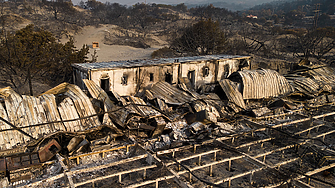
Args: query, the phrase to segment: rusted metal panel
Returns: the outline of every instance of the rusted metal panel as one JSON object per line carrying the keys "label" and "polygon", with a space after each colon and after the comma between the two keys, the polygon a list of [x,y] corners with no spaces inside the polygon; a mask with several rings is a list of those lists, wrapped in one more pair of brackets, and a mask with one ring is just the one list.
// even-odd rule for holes
{"label": "rusted metal panel", "polygon": [[219,81],[219,83],[222,89],[225,93],[229,101],[233,102],[235,104],[241,108],[244,109],[246,108],[245,105],[242,95],[238,90],[236,83],[233,82],[227,79],[222,79],[224,80]]}
{"label": "rusted metal panel", "polygon": [[243,99],[259,99],[273,97],[278,97],[278,96],[287,94],[293,91],[292,87],[291,86],[286,79],[277,72],[273,70],[265,69],[261,69],[259,70],[245,70],[237,72],[237,73],[242,79],[243,87],[243,91],[242,93]]}
{"label": "rusted metal panel", "polygon": [[4,175],[5,174],[7,169],[6,160],[5,158],[0,158],[0,173]]}
{"label": "rusted metal panel", "polygon": [[39,158],[38,153],[24,153],[26,154],[16,155],[18,156],[7,157],[5,158],[7,167],[8,170],[10,171],[14,170],[28,167],[38,165],[40,165],[40,161]]}
{"label": "rusted metal panel", "polygon": [[40,162],[45,162],[49,160],[58,153],[62,149],[61,147],[56,140],[53,139],[50,141],[38,151],[39,159],[40,157]]}

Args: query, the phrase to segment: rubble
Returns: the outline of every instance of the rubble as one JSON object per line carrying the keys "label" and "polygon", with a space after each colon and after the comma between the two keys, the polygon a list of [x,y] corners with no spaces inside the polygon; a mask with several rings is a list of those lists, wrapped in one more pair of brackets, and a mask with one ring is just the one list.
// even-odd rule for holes
{"label": "rubble", "polygon": [[[149,85],[135,95],[122,96],[113,90],[106,91],[93,81],[84,79],[83,83],[88,90],[87,95],[78,86],[64,83],[36,97],[16,94],[11,88],[0,89],[0,95],[3,99],[0,103],[0,148],[0,170],[4,187],[17,185],[29,187],[52,186],[68,187],[89,186],[98,186],[143,187],[154,185],[158,187],[204,187],[213,185],[243,187],[274,187],[283,185],[294,186],[303,186],[312,182],[308,177],[313,176],[313,183],[318,181],[321,172],[328,172],[335,167],[334,128],[334,71],[327,67],[305,66],[300,70],[283,76],[272,70],[236,70],[225,77],[212,84],[207,83],[198,89],[193,87],[189,77],[180,77],[178,83],[158,81]],[[333,185],[330,181],[322,184]]]}

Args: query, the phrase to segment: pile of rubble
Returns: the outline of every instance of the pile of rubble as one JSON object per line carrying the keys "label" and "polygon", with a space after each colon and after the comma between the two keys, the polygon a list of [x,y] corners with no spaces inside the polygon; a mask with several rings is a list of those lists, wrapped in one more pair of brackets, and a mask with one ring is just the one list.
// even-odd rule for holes
{"label": "pile of rubble", "polygon": [[[0,168],[3,186],[67,186],[74,187],[96,182],[98,177],[119,177],[118,181],[109,183],[108,185],[130,185],[135,182],[135,187],[152,183],[144,181],[149,177],[146,169],[161,169],[157,163],[170,166],[166,164],[181,166],[190,172],[190,178],[194,176],[200,181],[192,185],[170,168],[155,175],[154,170],[150,178],[156,181],[156,188],[163,177],[178,178],[173,182],[166,181],[163,186],[189,186],[219,185],[225,182],[231,182],[234,178],[211,182],[205,181],[193,174],[191,168],[180,163],[185,159],[173,160],[176,151],[187,150],[185,147],[203,146],[207,144],[210,150],[186,159],[199,157],[199,166],[201,157],[210,153],[230,152],[229,159],[239,156],[244,156],[235,160],[248,158],[257,166],[261,165],[259,171],[272,169],[271,173],[280,174],[280,180],[272,180],[271,185],[287,182],[292,177],[285,177],[283,172],[266,163],[250,156],[250,145],[287,139],[283,147],[292,143],[299,144],[288,139],[303,139],[296,136],[311,130],[316,119],[333,117],[335,82],[334,69],[324,66],[302,66],[294,72],[286,75],[280,75],[276,71],[264,69],[254,70],[244,70],[233,73],[228,79],[224,79],[216,84],[204,85],[196,92],[187,81],[181,79],[179,84],[173,85],[166,82],[158,82],[132,96],[121,96],[112,91],[107,93],[91,80],[83,80],[87,88],[87,94],[75,85],[64,83],[36,97],[16,94],[11,88],[4,88],[0,90],[1,101],[0,106]],[[329,162],[333,153],[334,142],[328,142],[324,137],[320,145],[309,145],[304,152],[299,151],[300,159],[308,161],[306,154],[311,153],[319,157],[316,168],[323,167],[326,161],[330,165],[335,164]],[[123,182],[122,175],[138,171],[145,169],[145,174],[141,180]],[[239,186],[262,186],[267,184],[261,178]],[[333,119],[319,123],[327,124],[327,135],[333,132]],[[112,174],[105,171],[98,173],[99,169],[107,168],[119,165]],[[297,132],[293,125],[294,120],[296,124],[303,123],[308,126]],[[82,183],[87,175],[78,175],[83,172],[89,173],[93,180]],[[184,148],[173,151],[173,157],[159,158],[166,153],[171,153],[173,148]],[[230,162],[227,174],[215,172],[222,178],[231,172]],[[319,108],[324,108],[322,113],[330,111],[327,115],[321,115]],[[150,167],[138,168],[144,163],[149,163]],[[291,127],[292,131],[280,129],[278,127]],[[133,160],[133,165],[121,166]],[[244,172],[235,178],[250,174]],[[248,146],[248,151],[238,150]],[[245,138],[234,142],[234,138]],[[319,155],[331,157],[325,159]],[[119,174],[124,169],[128,172]],[[218,148],[216,141],[222,145]],[[224,143],[227,139],[230,143]],[[306,173],[300,172],[306,177]]]}

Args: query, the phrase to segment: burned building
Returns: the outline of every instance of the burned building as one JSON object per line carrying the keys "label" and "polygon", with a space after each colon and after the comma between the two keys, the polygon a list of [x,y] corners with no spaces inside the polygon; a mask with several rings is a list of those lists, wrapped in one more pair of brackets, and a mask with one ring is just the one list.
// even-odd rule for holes
{"label": "burned building", "polygon": [[[335,70],[329,67],[317,65],[303,67],[285,75],[269,69],[248,70],[249,56],[204,56],[175,59],[164,59],[149,61],[79,64],[74,65],[75,81],[80,87],[67,83],[63,83],[37,96],[20,95],[9,87],[0,89],[0,187],[158,187],[313,187],[335,187],[333,180],[335,165],[334,129],[335,107]],[[81,88],[88,89],[84,93]]]}
{"label": "burned building", "polygon": [[127,61],[109,62],[91,63],[73,64],[74,83],[82,89],[86,89],[83,79],[87,79],[93,81],[106,91],[112,90],[122,96],[133,95],[141,89],[147,86],[163,81],[173,84],[179,83],[183,78],[187,78],[190,82],[191,87],[198,88],[204,84],[214,83],[225,78],[244,67],[249,67],[251,56],[210,55],[205,56],[199,56],[161,59],[151,60],[141,60]]}

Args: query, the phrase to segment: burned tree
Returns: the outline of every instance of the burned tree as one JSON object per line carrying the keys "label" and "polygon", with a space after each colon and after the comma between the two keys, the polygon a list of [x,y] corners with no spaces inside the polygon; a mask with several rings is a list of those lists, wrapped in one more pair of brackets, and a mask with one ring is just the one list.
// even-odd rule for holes
{"label": "burned tree", "polygon": [[79,50],[75,50],[73,38],[64,44],[58,43],[52,33],[42,29],[36,28],[32,25],[28,25],[28,26],[14,33],[2,32],[2,39],[0,43],[1,75],[9,85],[12,85],[15,89],[19,91],[28,83],[31,96],[33,94],[33,90],[31,82],[34,77],[39,77],[48,76],[48,78],[56,79],[58,78],[64,81],[68,81],[71,76],[71,68],[70,64],[76,62],[84,62],[88,49],[86,46]]}
{"label": "burned tree", "polygon": [[224,32],[221,30],[218,22],[215,22],[210,19],[208,20],[202,20],[190,27],[186,28],[181,37],[175,39],[172,43],[171,48],[178,51],[183,52],[199,55],[216,54],[224,52],[226,49],[226,40]]}

